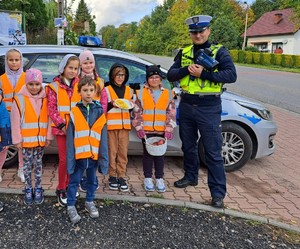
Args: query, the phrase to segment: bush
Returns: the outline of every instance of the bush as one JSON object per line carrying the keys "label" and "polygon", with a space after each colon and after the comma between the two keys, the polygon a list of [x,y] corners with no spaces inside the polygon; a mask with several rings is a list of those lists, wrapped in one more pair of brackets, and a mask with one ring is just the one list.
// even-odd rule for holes
{"label": "bush", "polygon": [[245,51],[254,52],[259,52],[258,48],[253,46],[249,47],[245,47]]}
{"label": "bush", "polygon": [[245,52],[243,50],[239,50],[238,53],[238,62],[241,63],[245,63]]}
{"label": "bush", "polygon": [[238,62],[239,57],[238,56],[239,53],[237,52],[240,50],[229,50],[229,52],[232,58],[233,62]]}
{"label": "bush", "polygon": [[248,51],[246,51],[245,54],[245,62],[248,64],[252,64],[253,62],[253,53]]}
{"label": "bush", "polygon": [[261,57],[262,53],[258,52],[253,52],[253,63],[256,64],[261,64]]}
{"label": "bush", "polygon": [[300,68],[300,56],[298,55],[294,57],[294,67],[299,68]]}
{"label": "bush", "polygon": [[283,54],[282,66],[284,67],[288,67],[290,68],[294,66],[294,63],[292,55],[287,55]]}
{"label": "bush", "polygon": [[261,56],[261,64],[264,65],[271,65],[271,54],[269,53],[263,53]]}
{"label": "bush", "polygon": [[282,54],[274,54],[274,64],[278,66],[281,66],[282,64]]}

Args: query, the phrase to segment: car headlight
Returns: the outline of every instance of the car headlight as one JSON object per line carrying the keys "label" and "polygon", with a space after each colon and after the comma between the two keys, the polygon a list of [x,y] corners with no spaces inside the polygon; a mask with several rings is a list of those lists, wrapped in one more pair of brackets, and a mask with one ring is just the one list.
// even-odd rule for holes
{"label": "car headlight", "polygon": [[263,119],[268,120],[272,120],[272,116],[271,111],[262,106],[259,106],[252,103],[240,101],[236,101],[238,104],[250,110],[255,113],[255,114]]}

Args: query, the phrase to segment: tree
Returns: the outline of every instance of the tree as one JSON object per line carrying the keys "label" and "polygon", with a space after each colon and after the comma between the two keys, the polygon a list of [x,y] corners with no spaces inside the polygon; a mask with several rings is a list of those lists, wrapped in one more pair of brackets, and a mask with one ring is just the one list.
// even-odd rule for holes
{"label": "tree", "polygon": [[256,0],[251,6],[251,8],[253,11],[255,15],[255,21],[259,19],[264,13],[279,9],[280,9],[280,4],[281,6],[280,0]]}
{"label": "tree", "polygon": [[114,48],[114,43],[118,36],[118,32],[114,25],[109,25],[102,27],[99,32],[102,36],[102,39],[106,47],[110,48]]}
{"label": "tree", "polygon": [[[91,16],[90,12],[84,0],[80,0],[76,13],[75,18],[74,30],[79,34],[90,34],[95,35],[96,33],[96,25],[94,21],[93,21],[95,18],[95,16]],[[86,31],[84,25],[85,22],[88,22],[89,26],[89,31]]]}

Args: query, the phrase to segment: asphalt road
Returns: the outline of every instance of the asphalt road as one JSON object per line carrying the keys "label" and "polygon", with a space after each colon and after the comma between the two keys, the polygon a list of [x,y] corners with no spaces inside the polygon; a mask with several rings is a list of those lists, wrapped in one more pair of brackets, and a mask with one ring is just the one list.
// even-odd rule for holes
{"label": "asphalt road", "polygon": [[[237,70],[238,78],[237,82],[233,84],[225,84],[226,88],[231,91],[250,98],[288,110],[293,112],[300,113],[300,103],[299,99],[300,93],[300,74],[296,73],[292,73],[270,70],[240,66],[236,66]],[[154,63],[158,64],[167,69],[169,69],[173,62],[173,58],[171,57],[159,56],[143,54],[136,54],[140,57]]]}

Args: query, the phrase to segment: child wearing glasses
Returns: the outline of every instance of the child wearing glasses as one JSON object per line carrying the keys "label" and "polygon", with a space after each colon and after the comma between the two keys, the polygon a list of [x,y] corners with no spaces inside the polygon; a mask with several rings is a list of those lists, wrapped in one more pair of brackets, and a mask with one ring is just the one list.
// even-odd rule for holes
{"label": "child wearing glasses", "polygon": [[108,185],[110,190],[118,190],[125,192],[129,190],[125,177],[128,160],[127,155],[129,140],[129,133],[131,129],[130,118],[130,113],[128,109],[122,109],[117,106],[115,102],[118,99],[122,99],[131,100],[133,96],[133,90],[128,86],[126,86],[129,76],[129,70],[123,65],[115,62],[110,69],[108,86],[105,87],[108,99],[107,114],[108,145],[109,149],[109,174]]}

